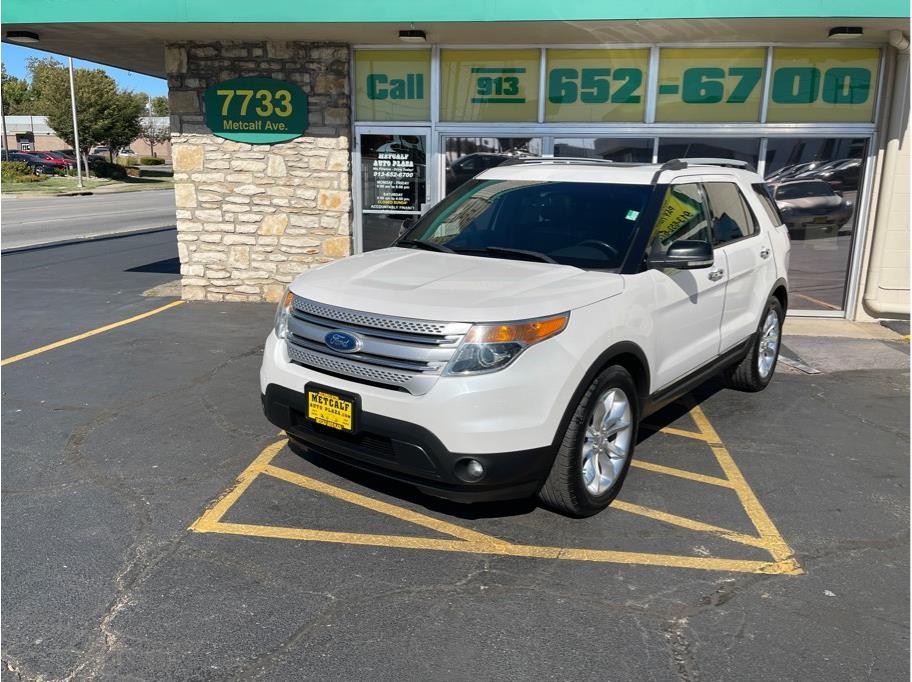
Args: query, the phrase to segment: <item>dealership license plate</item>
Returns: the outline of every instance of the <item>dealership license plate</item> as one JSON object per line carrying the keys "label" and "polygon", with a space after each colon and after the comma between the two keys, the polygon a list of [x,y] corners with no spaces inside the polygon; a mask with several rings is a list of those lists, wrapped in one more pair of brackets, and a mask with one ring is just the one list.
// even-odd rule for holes
{"label": "dealership license plate", "polygon": [[307,402],[307,418],[312,421],[323,426],[346,432],[354,432],[357,406],[357,399],[353,396],[345,396],[319,388],[306,388]]}

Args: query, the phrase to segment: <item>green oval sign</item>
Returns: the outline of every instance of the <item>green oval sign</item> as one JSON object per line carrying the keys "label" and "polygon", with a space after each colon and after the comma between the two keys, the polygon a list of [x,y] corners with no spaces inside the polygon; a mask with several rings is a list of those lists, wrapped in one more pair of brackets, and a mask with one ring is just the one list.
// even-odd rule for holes
{"label": "green oval sign", "polygon": [[294,139],[306,131],[308,120],[308,96],[295,84],[268,78],[236,78],[216,84],[206,90],[204,98],[206,124],[214,135],[230,140],[255,144],[272,144]]}

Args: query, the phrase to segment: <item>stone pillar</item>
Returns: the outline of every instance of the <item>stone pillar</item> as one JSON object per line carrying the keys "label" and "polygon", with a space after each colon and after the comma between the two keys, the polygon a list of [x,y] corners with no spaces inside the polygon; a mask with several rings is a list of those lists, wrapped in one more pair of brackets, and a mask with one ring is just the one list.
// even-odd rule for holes
{"label": "stone pillar", "polygon": [[[302,271],[351,254],[350,126],[349,47],[341,45],[264,41],[260,42],[180,43],[166,46],[166,69],[168,73],[178,238],[183,298],[219,301],[277,301],[287,283]],[[203,93],[211,84],[237,77],[270,77],[297,83],[309,96],[309,127],[301,138],[273,145],[253,145],[229,141],[210,134],[203,119]]]}

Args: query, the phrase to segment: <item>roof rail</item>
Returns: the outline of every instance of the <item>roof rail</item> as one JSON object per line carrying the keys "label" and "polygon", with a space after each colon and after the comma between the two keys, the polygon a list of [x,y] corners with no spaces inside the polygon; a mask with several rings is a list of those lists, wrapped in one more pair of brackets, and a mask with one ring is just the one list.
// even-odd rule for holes
{"label": "roof rail", "polygon": [[509,159],[500,164],[501,166],[510,165],[533,164],[546,164],[550,163],[561,164],[578,164],[582,165],[589,164],[615,164],[615,162],[607,159],[580,157],[517,157]]}
{"label": "roof rail", "polygon": [[733,168],[755,172],[753,165],[745,161],[732,159],[716,158],[675,158],[664,163],[655,173],[652,180],[652,184],[656,184],[661,173],[665,171],[682,170],[692,166],[713,166]]}

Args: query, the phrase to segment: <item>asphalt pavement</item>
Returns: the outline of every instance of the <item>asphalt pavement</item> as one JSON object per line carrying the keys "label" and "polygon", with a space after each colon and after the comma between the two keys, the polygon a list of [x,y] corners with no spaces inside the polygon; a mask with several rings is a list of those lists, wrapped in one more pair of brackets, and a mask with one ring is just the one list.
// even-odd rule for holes
{"label": "asphalt pavement", "polygon": [[595,518],[573,521],[526,502],[471,506],[452,505],[290,449],[261,412],[257,376],[263,341],[272,323],[273,305],[188,302],[88,338],[80,333],[158,309],[174,299],[142,297],[143,291],[174,278],[175,237],[172,231],[13,253],[2,256],[2,358],[70,337],[76,341],[6,365],[2,371],[2,680],[92,679],[107,680],[488,680],[901,680],[909,677],[909,345],[894,341],[788,338],[807,363],[822,368],[813,376],[781,366],[770,388],[759,394],[737,393],[710,381],[685,404],[665,409],[642,430],[636,462],[617,503]]}
{"label": "asphalt pavement", "polygon": [[2,202],[2,227],[0,231],[0,247],[3,251],[35,245],[94,237],[175,225],[175,206],[173,189],[63,197],[3,197]]}

